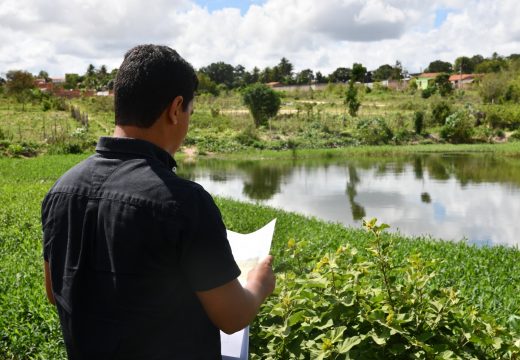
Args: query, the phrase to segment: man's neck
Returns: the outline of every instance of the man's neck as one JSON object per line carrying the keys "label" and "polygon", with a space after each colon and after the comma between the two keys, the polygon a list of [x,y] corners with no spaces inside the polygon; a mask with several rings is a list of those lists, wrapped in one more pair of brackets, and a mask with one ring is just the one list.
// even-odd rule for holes
{"label": "man's neck", "polygon": [[169,153],[173,155],[171,150],[168,146],[164,140],[164,138],[160,132],[152,126],[151,128],[142,128],[134,126],[126,126],[116,125],[113,135],[115,137],[122,137],[138,139],[147,141],[152,143],[160,147]]}

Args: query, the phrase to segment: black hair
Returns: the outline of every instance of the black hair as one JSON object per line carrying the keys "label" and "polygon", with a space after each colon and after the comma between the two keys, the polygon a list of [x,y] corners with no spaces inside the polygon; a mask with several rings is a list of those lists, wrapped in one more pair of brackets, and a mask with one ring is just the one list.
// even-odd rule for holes
{"label": "black hair", "polygon": [[166,46],[156,45],[139,45],[129,50],[126,54],[117,74],[114,84],[114,97],[115,119],[116,125],[131,125],[143,128],[151,127],[162,113],[178,95],[183,97],[183,111],[187,110],[189,104],[193,98],[199,82],[193,67],[174,50]]}

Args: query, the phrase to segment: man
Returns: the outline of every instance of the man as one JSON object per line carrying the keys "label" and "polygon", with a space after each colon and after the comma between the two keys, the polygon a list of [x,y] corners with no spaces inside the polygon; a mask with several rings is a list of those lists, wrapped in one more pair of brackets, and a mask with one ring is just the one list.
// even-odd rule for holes
{"label": "man", "polygon": [[233,258],[219,210],[210,196],[201,186],[175,176],[176,164],[172,156],[179,148],[186,135],[193,106],[193,98],[198,82],[193,68],[173,50],[164,46],[144,45],[133,48],[126,54],[115,81],[114,93],[116,126],[114,136],[100,139],[94,155],[73,168],[61,177],[45,197],[42,207],[46,290],[50,301],[56,304],[69,359],[220,359],[219,328],[228,334],[238,331],[251,322],[265,298],[274,290],[275,282],[269,256],[249,273],[246,286],[242,287],[237,279],[240,272]]}

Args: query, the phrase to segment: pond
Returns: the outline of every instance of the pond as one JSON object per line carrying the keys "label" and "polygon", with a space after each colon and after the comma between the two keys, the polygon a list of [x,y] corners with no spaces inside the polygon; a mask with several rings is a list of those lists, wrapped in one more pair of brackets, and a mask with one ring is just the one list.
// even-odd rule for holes
{"label": "pond", "polygon": [[496,157],[489,155],[447,154],[423,154],[395,158],[359,157],[342,159],[298,160],[227,161],[207,159],[192,163],[179,163],[178,174],[202,184],[211,194],[266,205],[360,228],[362,219],[375,217],[391,226],[391,230],[407,235],[421,235],[450,240],[461,240],[480,245],[520,246],[519,232],[520,202],[520,159]]}

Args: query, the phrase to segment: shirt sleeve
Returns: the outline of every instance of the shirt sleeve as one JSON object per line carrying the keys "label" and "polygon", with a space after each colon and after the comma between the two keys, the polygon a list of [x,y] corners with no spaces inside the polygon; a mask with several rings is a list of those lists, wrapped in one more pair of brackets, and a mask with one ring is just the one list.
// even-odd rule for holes
{"label": "shirt sleeve", "polygon": [[50,204],[51,202],[48,194],[44,199],[42,203],[41,214],[41,219],[43,234],[43,256],[44,260],[48,262],[49,260],[51,245],[51,237],[52,239],[51,232],[52,232],[50,212]]}
{"label": "shirt sleeve", "polygon": [[230,247],[225,226],[222,220],[222,216],[211,195],[201,188],[195,191],[194,202],[191,208],[193,213],[189,210],[188,226],[183,243],[181,266],[191,286],[194,291],[206,291],[228,283],[240,275],[240,270],[235,261]]}

